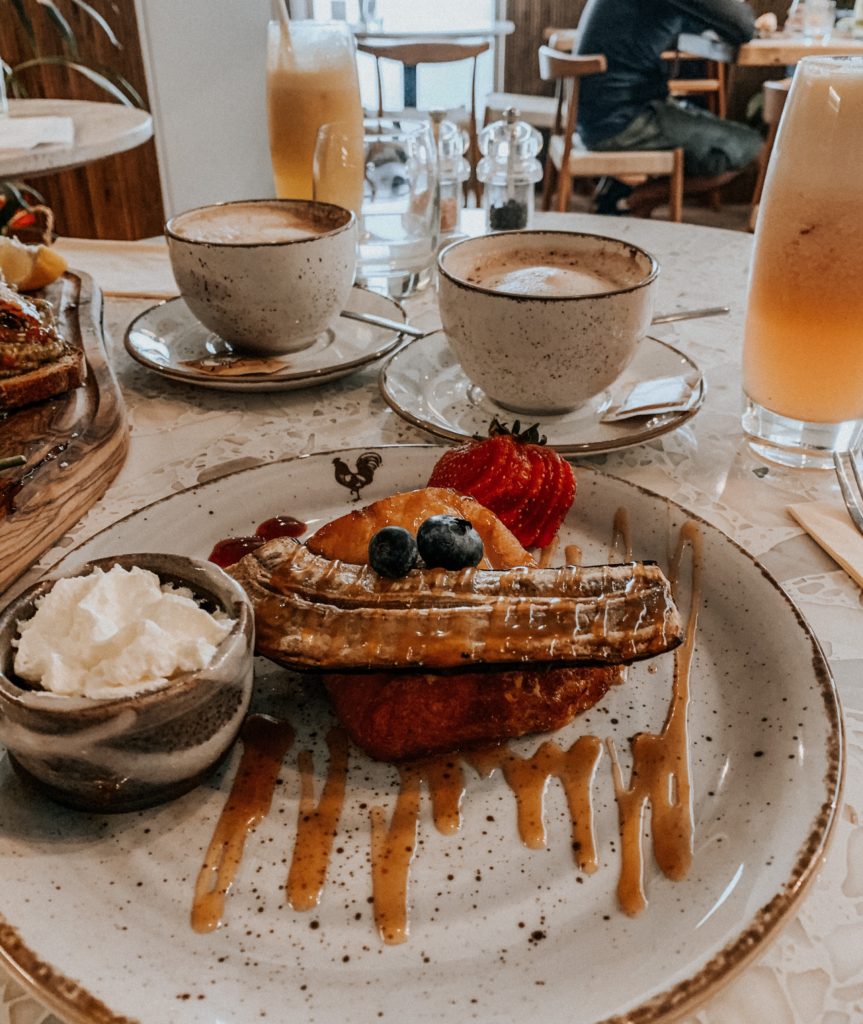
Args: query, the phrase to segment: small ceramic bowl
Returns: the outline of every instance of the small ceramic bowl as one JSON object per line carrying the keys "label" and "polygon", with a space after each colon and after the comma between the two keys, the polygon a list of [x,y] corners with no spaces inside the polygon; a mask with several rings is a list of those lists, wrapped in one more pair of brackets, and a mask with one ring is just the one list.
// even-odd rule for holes
{"label": "small ceramic bowl", "polygon": [[102,812],[133,810],[166,801],[192,789],[213,769],[234,742],[247,710],[252,692],[254,632],[252,609],[241,587],[212,563],[166,554],[133,554],[95,560],[66,575],[80,576],[99,568],[139,566],[157,573],[161,580],[189,588],[206,609],[222,609],[235,623],[219,645],[210,664],[200,671],[180,674],[163,688],[131,696],[103,699],[55,695],[38,689],[15,675],[12,640],[18,632],[17,623],[35,615],[35,601],[52,587],[57,579],[44,580],[20,594],[0,614],[0,737],[16,770],[57,801],[76,808]]}

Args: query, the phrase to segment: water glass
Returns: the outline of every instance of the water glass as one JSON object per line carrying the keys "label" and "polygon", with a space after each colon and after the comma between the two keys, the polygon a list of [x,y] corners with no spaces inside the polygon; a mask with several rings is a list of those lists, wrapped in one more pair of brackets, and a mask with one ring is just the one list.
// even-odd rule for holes
{"label": "water glass", "polygon": [[427,286],[431,280],[439,235],[439,185],[436,149],[430,125],[421,121],[370,119],[365,122],[361,164],[357,166],[357,151],[339,124],[324,125],[319,132],[314,161],[314,196],[321,201],[338,201],[333,190],[345,181],[362,180],[362,195],[358,208],[359,232],[356,282],[396,298],[403,298]]}
{"label": "water glass", "polygon": [[805,0],[803,14],[803,33],[805,42],[822,43],[828,43],[835,24],[836,14],[836,5],[835,0]]}
{"label": "water glass", "polygon": [[863,291],[859,283],[863,247],[863,57],[812,57],[798,63],[770,161],[756,225],[744,337],[743,382],[746,401],[742,423],[753,450],[773,461],[787,466],[832,468],[832,452],[855,446],[863,429]]}

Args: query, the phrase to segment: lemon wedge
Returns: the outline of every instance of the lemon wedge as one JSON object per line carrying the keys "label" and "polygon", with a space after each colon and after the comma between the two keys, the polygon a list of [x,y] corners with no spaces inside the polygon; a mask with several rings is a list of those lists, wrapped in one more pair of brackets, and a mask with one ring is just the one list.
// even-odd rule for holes
{"label": "lemon wedge", "polygon": [[58,253],[46,245],[27,245],[12,237],[0,236],[0,273],[7,284],[17,287],[21,291],[29,291],[44,287],[59,278],[67,268],[67,261]]}

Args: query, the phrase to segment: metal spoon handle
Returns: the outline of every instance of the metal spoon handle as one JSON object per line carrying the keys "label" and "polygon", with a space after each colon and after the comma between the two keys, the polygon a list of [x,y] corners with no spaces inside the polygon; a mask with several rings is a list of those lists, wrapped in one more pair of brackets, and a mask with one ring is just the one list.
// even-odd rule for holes
{"label": "metal spoon handle", "polygon": [[685,320],[724,315],[730,313],[730,307],[726,306],[713,307],[683,311],[667,314],[656,315],[652,320],[653,325],[668,323]]}
{"label": "metal spoon handle", "polygon": [[343,310],[339,315],[345,318],[396,331],[418,339],[429,332],[425,329],[416,327],[406,322],[397,321],[373,314],[348,310]]}

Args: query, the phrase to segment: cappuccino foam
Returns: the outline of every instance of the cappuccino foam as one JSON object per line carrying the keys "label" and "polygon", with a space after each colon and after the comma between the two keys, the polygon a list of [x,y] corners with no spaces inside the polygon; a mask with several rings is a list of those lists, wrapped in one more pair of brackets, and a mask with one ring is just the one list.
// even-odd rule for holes
{"label": "cappuccino foam", "polygon": [[632,260],[619,253],[593,253],[589,257],[550,251],[524,251],[510,253],[478,262],[466,276],[468,282],[491,290],[520,295],[549,296],[555,297],[603,294],[631,286],[641,276]]}
{"label": "cappuccino foam", "polygon": [[190,212],[174,219],[171,228],[173,233],[184,239],[195,242],[209,242],[219,244],[261,244],[298,241],[316,237],[332,229],[332,225],[319,223],[277,203],[251,202],[246,204],[234,203],[224,207],[216,206]]}

